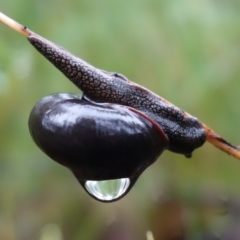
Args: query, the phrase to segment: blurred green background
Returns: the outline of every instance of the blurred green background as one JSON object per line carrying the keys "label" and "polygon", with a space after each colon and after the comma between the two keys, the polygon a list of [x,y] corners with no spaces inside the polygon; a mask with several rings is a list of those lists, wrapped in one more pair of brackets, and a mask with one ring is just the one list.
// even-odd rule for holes
{"label": "blurred green background", "polygon": [[[52,161],[39,150],[32,141],[27,126],[29,113],[36,102],[44,96],[58,92],[79,92],[79,90],[48,62],[21,36],[3,25],[0,25],[0,240],[7,240],[67,240],[87,239],[94,240],[145,240],[147,231],[152,233],[155,240],[240,239],[240,191],[239,186],[240,174],[240,162],[207,144],[195,151],[191,160],[166,151],[156,163],[147,169],[127,196],[116,203],[104,204],[89,197],[68,170]],[[147,0],[119,1],[65,0],[39,1],[21,0],[17,1],[1,0],[0,11],[6,14],[99,68],[124,74],[130,79],[150,89],[198,118],[233,143],[240,143],[240,107],[240,2],[236,0]]]}

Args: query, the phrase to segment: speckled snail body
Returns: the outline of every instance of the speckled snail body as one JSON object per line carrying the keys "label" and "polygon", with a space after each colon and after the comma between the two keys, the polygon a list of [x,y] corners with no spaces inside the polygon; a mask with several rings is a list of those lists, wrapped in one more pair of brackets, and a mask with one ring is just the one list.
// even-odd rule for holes
{"label": "speckled snail body", "polygon": [[[30,114],[29,123],[30,132],[34,141],[49,157],[70,169],[77,178],[83,187],[91,196],[100,201],[107,202],[115,201],[126,195],[142,172],[159,157],[164,149],[190,157],[193,151],[207,141],[236,158],[240,160],[240,150],[225,140],[196,118],[178,108],[164,99],[145,88],[130,81],[123,75],[104,71],[96,68],[70,53],[61,47],[45,39],[1,13],[0,14],[0,21],[24,35],[35,48],[79,88],[83,91],[83,97],[69,94],[56,94],[44,98],[37,103]],[[111,194],[105,192],[105,181],[110,182],[118,179],[115,189]]]}
{"label": "speckled snail body", "polygon": [[32,45],[62,72],[78,87],[82,90],[85,96],[93,101],[98,102],[116,103],[134,108],[144,113],[158,123],[169,138],[169,150],[175,152],[190,156],[193,150],[201,146],[205,142],[206,138],[205,130],[200,122],[195,118],[176,107],[170,104],[165,100],[148,90],[130,81],[124,77],[118,75],[97,69],[84,61],[76,57],[57,45],[39,36],[31,35],[27,38]]}

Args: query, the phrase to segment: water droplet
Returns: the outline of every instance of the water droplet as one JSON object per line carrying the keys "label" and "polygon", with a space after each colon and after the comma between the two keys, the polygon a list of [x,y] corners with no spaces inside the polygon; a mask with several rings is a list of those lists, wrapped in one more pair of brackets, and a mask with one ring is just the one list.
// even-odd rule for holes
{"label": "water droplet", "polygon": [[85,189],[93,196],[101,201],[112,201],[117,199],[121,197],[127,190],[129,188],[130,182],[129,178],[122,178],[120,179],[111,180],[99,181],[86,181],[85,184]]}

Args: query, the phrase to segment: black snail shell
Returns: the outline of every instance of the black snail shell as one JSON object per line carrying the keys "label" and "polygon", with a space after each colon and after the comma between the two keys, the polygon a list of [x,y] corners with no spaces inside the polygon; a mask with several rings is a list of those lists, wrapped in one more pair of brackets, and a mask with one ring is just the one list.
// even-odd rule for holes
{"label": "black snail shell", "polygon": [[130,182],[129,187],[119,198],[124,196],[128,192],[142,172],[159,157],[162,152],[168,147],[168,138],[162,130],[159,125],[144,114],[134,109],[116,104],[97,104],[86,99],[82,98],[77,95],[62,93],[45,97],[37,103],[30,114],[29,123],[29,127],[31,135],[37,145],[52,159],[70,169],[85,189],[85,182],[91,180],[97,181],[106,180],[128,178]]}

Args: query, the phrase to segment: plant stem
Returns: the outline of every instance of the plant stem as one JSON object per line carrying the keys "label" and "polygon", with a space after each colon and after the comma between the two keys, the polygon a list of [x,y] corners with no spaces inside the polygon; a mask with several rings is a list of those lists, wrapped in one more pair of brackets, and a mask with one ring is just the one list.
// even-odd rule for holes
{"label": "plant stem", "polygon": [[240,152],[239,148],[233,145],[227,141],[217,134],[211,129],[207,126],[203,124],[203,126],[206,132],[207,137],[206,140],[213,145],[219,149],[236,158],[240,160]]}
{"label": "plant stem", "polygon": [[24,36],[27,37],[31,35],[32,33],[32,31],[31,31],[24,26],[15,21],[7,16],[0,12],[0,22],[1,22],[7,26],[18,32]]}

